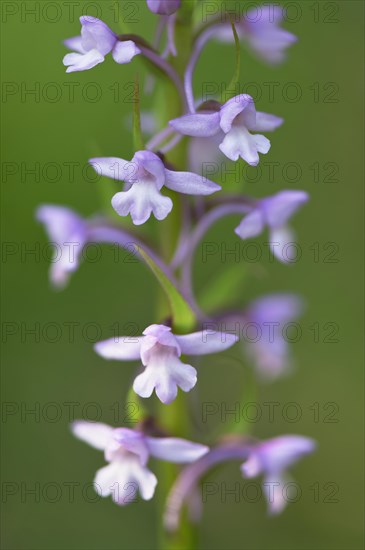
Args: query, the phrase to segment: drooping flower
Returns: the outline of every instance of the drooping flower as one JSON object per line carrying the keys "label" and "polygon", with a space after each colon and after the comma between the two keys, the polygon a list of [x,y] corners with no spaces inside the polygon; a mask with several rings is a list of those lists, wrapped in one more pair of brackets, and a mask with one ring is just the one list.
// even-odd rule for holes
{"label": "drooping flower", "polygon": [[291,364],[289,352],[289,345],[286,332],[286,325],[295,321],[300,315],[303,308],[302,301],[297,295],[291,294],[273,294],[261,298],[251,303],[245,313],[245,317],[248,323],[254,323],[257,336],[252,340],[246,341],[245,349],[248,356],[263,379],[272,380],[285,373],[289,370]]}
{"label": "drooping flower", "polygon": [[146,467],[150,456],[173,463],[188,463],[197,460],[209,450],[206,446],[178,438],[172,438],[166,437],[162,438],[150,437],[139,431],[126,428],[113,428],[105,424],[82,421],[75,421],[71,427],[74,435],[98,450],[104,451],[105,460],[110,464],[98,470],[94,479],[94,487],[97,493],[103,497],[111,496],[115,503],[122,506],[130,503],[136,500],[138,491],[144,500],[149,500],[153,497],[157,481],[156,476]]}
{"label": "drooping flower", "polygon": [[112,53],[113,59],[120,64],[125,64],[130,62],[134,57],[142,52],[132,40],[120,41],[115,33],[103,22],[95,17],[87,16],[81,16],[80,20],[82,27],[80,36],[73,37],[64,41],[64,44],[70,49],[74,50],[74,52],[66,55],[63,60],[63,64],[67,67],[66,73],[88,70],[105,60],[105,55]]}
{"label": "drooping flower", "polygon": [[153,212],[156,219],[161,220],[165,219],[170,212],[173,206],[172,200],[168,197],[163,196],[160,192],[163,186],[180,193],[195,195],[209,195],[221,189],[221,187],[208,179],[189,172],[178,172],[167,169],[159,156],[150,151],[138,151],[130,162],[119,158],[94,158],[89,160],[98,174],[125,182],[125,191],[117,193],[112,200],[112,206],[120,216],[131,215],[132,220],[135,225],[140,225],[146,222]]}
{"label": "drooping flower", "polygon": [[153,13],[163,15],[171,15],[179,9],[181,4],[181,0],[147,0],[148,7]]}
{"label": "drooping flower", "polygon": [[99,342],[95,346],[95,351],[106,359],[125,360],[136,360],[140,359],[145,368],[144,372],[136,377],[133,386],[134,391],[141,397],[146,398],[150,397],[155,389],[158,398],[165,404],[169,404],[177,397],[178,386],[185,392],[189,391],[195,386],[197,379],[197,372],[195,368],[182,362],[180,358],[182,354],[191,355],[202,355],[220,352],[225,350],[232,346],[237,340],[236,336],[226,333],[207,330],[184,335],[174,335],[168,326],[154,324],[147,327],[142,336],[133,338],[124,336]]}
{"label": "drooping flower", "polygon": [[209,138],[215,136],[221,139],[219,148],[226,157],[233,161],[237,161],[240,157],[254,167],[260,162],[258,153],[267,154],[270,148],[270,141],[261,134],[251,134],[250,131],[273,131],[283,123],[283,119],[274,115],[256,111],[254,100],[247,94],[241,94],[232,98],[222,105],[217,102],[209,102],[208,108],[196,113],[191,113],[170,121],[170,125],[177,131],[185,135],[203,138]]}
{"label": "drooping flower", "polygon": [[286,470],[304,456],[311,453],[315,450],[316,444],[311,438],[295,435],[287,435],[270,439],[256,444],[251,450],[248,460],[242,464],[241,469],[242,475],[248,478],[252,478],[260,475],[264,475],[263,488],[269,507],[270,514],[277,514],[283,511],[288,501],[285,488],[288,481],[286,474]]}
{"label": "drooping flower", "polygon": [[267,225],[270,233],[270,247],[272,252],[280,261],[285,263],[295,260],[296,250],[291,250],[294,239],[293,233],[287,224],[289,220],[296,211],[309,200],[308,194],[303,191],[286,190],[257,201],[251,212],[245,216],[234,232],[242,239],[246,239],[255,237],[261,234]]}
{"label": "drooping flower", "polygon": [[71,273],[77,270],[80,260],[80,256],[88,238],[86,221],[71,210],[65,207],[53,205],[43,205],[38,208],[36,215],[37,220],[44,224],[45,228],[50,240],[55,246],[55,252],[51,266],[50,277],[52,284],[56,287],[61,288],[65,286]]}
{"label": "drooping flower", "polygon": [[[276,5],[268,5],[264,6],[258,6],[253,9],[248,11],[235,25],[239,37],[245,41],[253,52],[259,57],[270,64],[278,64],[285,60],[287,48],[297,42],[297,37],[290,32],[280,27],[283,20],[283,7]],[[213,36],[219,40],[230,43],[233,39],[233,35],[230,22],[218,25]]]}
{"label": "drooping flower", "polygon": [[[283,510],[290,497],[290,492],[286,482],[286,470],[302,457],[313,452],[316,447],[315,441],[307,437],[295,435],[286,435],[260,442],[249,437],[236,434],[231,434],[219,445],[211,449],[195,462],[184,467],[175,482],[168,496],[164,518],[165,527],[169,532],[178,530],[183,505],[188,505],[191,498],[196,492],[200,482],[212,468],[229,461],[245,461],[241,467],[242,474],[248,479],[260,475],[264,476],[263,484],[264,492],[269,504],[269,513],[278,514]],[[198,522],[201,515],[200,507],[194,509],[194,523]]]}

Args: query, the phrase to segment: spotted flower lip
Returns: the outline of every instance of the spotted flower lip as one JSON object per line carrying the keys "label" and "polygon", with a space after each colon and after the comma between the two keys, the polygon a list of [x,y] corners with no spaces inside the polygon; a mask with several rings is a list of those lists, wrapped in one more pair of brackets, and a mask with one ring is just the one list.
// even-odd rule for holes
{"label": "spotted flower lip", "polygon": [[[260,6],[249,11],[235,24],[238,35],[246,42],[251,50],[260,58],[269,64],[275,65],[284,61],[286,57],[286,50],[298,40],[296,36],[280,26],[283,20],[283,8],[276,5],[267,5],[265,6]],[[231,42],[233,39],[232,29],[230,24],[224,23],[217,26],[214,36],[217,39],[224,42]]]}
{"label": "spotted flower lip", "polygon": [[119,41],[116,34],[103,22],[97,18],[89,16],[81,16],[80,20],[82,27],[80,36],[73,37],[64,41],[64,44],[70,49],[74,50],[74,52],[66,55],[63,60],[63,64],[67,66],[66,73],[88,70],[103,62],[107,54],[112,53],[113,59],[120,64],[125,64],[130,62],[134,57],[142,52],[132,40]]}
{"label": "spotted flower lip", "polygon": [[285,263],[293,261],[288,245],[292,244],[295,240],[294,235],[288,226],[288,222],[295,212],[309,200],[309,196],[306,192],[297,190],[285,190],[276,194],[257,201],[251,212],[246,215],[234,232],[242,239],[246,239],[255,237],[261,234],[266,226],[269,228],[270,236],[270,247],[273,253],[279,261]]}
{"label": "spotted flower lip", "polygon": [[153,13],[163,15],[171,15],[179,9],[181,4],[181,0],[147,0],[148,7]]}
{"label": "spotted flower lip", "polygon": [[163,186],[177,192],[193,195],[209,195],[221,189],[218,185],[204,177],[190,172],[178,172],[167,169],[159,156],[148,150],[136,152],[132,160],[128,161],[119,158],[111,157],[94,158],[89,161],[98,174],[125,182],[125,191],[117,193],[112,200],[112,205],[116,212],[121,216],[131,215],[132,220],[135,225],[140,225],[146,222],[153,213],[157,220],[164,220],[173,208],[172,200],[168,197],[163,196],[160,192]]}
{"label": "spotted flower lip", "polygon": [[270,141],[261,134],[251,134],[250,131],[272,131],[282,125],[283,119],[274,115],[256,111],[253,98],[247,94],[241,94],[230,99],[217,110],[207,110],[196,113],[191,113],[170,121],[170,125],[181,134],[202,138],[209,138],[213,136],[220,136],[221,142],[218,147],[226,157],[233,161],[237,161],[240,157],[253,167],[259,163],[259,153],[266,154],[270,149]]}
{"label": "spotted flower lip", "polygon": [[114,428],[103,423],[97,423],[85,421],[75,421],[71,426],[71,430],[76,437],[97,449],[104,451],[105,460],[110,464],[98,470],[94,479],[94,488],[99,495],[106,497],[111,495],[114,502],[122,506],[136,500],[138,490],[143,500],[149,500],[153,497],[157,481],[156,476],[146,467],[150,456],[173,463],[189,463],[201,458],[210,448],[184,439],[166,437],[162,438],[150,437],[141,432],[127,428]]}
{"label": "spotted flower lip", "polygon": [[195,368],[182,362],[180,358],[182,354],[191,355],[204,355],[224,351],[236,343],[237,337],[232,334],[207,330],[184,335],[174,335],[168,326],[154,324],[147,327],[142,336],[133,338],[124,336],[99,342],[95,345],[95,351],[105,359],[125,360],[136,360],[140,359],[145,368],[144,372],[136,377],[133,387],[135,392],[141,397],[146,398],[150,397],[155,389],[158,398],[165,404],[171,403],[177,396],[178,386],[185,392],[190,391],[195,385],[197,381],[197,372]]}
{"label": "spotted flower lip", "polygon": [[317,445],[314,440],[307,437],[296,435],[284,435],[261,442],[252,447],[248,460],[243,463],[241,467],[242,476],[249,478],[253,478],[259,475],[264,475],[263,489],[268,502],[270,514],[274,515],[282,512],[286,505],[286,501],[283,490],[287,480],[286,470],[304,456],[313,453]]}

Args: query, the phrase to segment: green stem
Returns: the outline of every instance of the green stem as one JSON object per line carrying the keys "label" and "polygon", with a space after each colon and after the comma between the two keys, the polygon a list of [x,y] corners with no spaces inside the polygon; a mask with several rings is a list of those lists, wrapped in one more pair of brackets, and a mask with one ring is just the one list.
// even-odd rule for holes
{"label": "green stem", "polygon": [[[167,496],[180,468],[175,465],[160,462],[158,495],[159,493],[159,519],[160,523],[159,542],[159,550],[192,550],[196,547],[194,530],[187,520],[182,521],[180,530],[172,535],[166,533],[162,525],[162,518]],[[193,3],[189,0],[185,4],[184,0],[182,7],[177,15],[175,37],[178,55],[169,62],[182,78],[190,55],[192,44],[192,7]],[[190,428],[188,416],[187,395],[179,391],[177,399],[170,405],[159,404],[157,413],[159,422],[164,429],[173,436],[189,438]],[[181,115],[181,102],[172,83],[165,79],[159,83],[157,88],[155,112],[158,114],[161,127],[166,126],[171,119]],[[165,222],[165,226],[160,238],[162,255],[167,262],[172,257],[177,241],[181,225],[182,211],[181,202],[177,194],[173,194],[174,208]],[[182,140],[168,155],[168,161],[181,170],[186,170],[186,140]],[[186,332],[193,329],[193,324]]]}

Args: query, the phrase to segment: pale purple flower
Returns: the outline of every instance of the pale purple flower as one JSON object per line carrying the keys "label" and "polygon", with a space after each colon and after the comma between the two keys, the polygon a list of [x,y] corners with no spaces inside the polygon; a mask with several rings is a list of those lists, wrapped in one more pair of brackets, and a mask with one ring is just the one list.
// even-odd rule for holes
{"label": "pale purple flower", "polygon": [[[288,31],[280,27],[283,19],[283,7],[276,5],[267,5],[265,6],[258,6],[250,11],[237,22],[235,24],[238,35],[245,41],[253,52],[259,57],[268,63],[273,64],[277,64],[285,60],[287,48],[297,41],[297,37]],[[230,42],[234,39],[230,22],[217,26],[214,37],[225,42]]]}
{"label": "pale purple flower", "polygon": [[259,299],[250,304],[245,314],[248,323],[253,323],[255,327],[255,339],[246,341],[245,349],[248,356],[263,379],[272,380],[287,372],[291,365],[289,350],[289,345],[286,332],[288,323],[294,322],[300,315],[303,308],[302,301],[299,296],[292,294],[272,294]]}
{"label": "pale purple flower", "polygon": [[240,157],[253,167],[259,163],[259,153],[266,154],[270,148],[270,141],[261,134],[251,134],[250,131],[273,131],[283,123],[283,119],[274,115],[261,112],[257,112],[252,97],[247,94],[240,94],[227,101],[224,105],[216,104],[216,110],[211,109],[185,115],[179,118],[170,121],[170,125],[181,134],[203,138],[210,138],[215,135],[221,142],[218,147],[226,157],[233,161],[237,161]]}
{"label": "pale purple flower", "polygon": [[294,241],[294,235],[287,223],[294,213],[310,199],[308,195],[305,191],[289,190],[285,190],[266,198],[257,201],[251,212],[246,215],[234,232],[242,239],[246,239],[255,237],[261,234],[267,226],[270,234],[270,248],[277,259],[284,263],[294,261],[296,256],[297,251],[291,246]]}
{"label": "pale purple flower", "polygon": [[195,195],[209,195],[221,189],[221,187],[208,179],[190,172],[178,172],[167,169],[159,156],[150,151],[138,151],[130,162],[119,158],[94,158],[89,160],[98,174],[118,180],[125,181],[125,191],[117,193],[112,200],[112,206],[120,216],[131,215],[132,220],[135,225],[140,225],[146,222],[153,213],[157,220],[164,220],[170,212],[173,206],[172,200],[168,197],[164,196],[160,192],[163,186],[180,193]]}
{"label": "pale purple flower", "polygon": [[105,460],[110,464],[98,470],[94,479],[94,487],[97,493],[103,497],[107,497],[111,495],[114,502],[119,505],[125,505],[136,500],[138,490],[143,500],[149,500],[153,497],[158,478],[146,467],[150,456],[173,463],[187,463],[195,461],[201,457],[209,450],[206,446],[177,438],[160,438],[150,437],[141,432],[126,428],[113,428],[105,424],[82,421],[77,421],[72,424],[72,431],[74,435],[98,450],[104,451]]}
{"label": "pale purple flower", "polygon": [[263,485],[263,489],[269,505],[269,512],[272,514],[279,514],[285,507],[287,502],[285,486],[288,481],[286,470],[304,456],[313,452],[316,447],[315,441],[307,437],[295,435],[287,435],[270,439],[259,443],[252,447],[248,460],[242,464],[241,469],[242,474],[249,479],[260,475],[264,475]]}
{"label": "pale purple flower", "polygon": [[45,228],[50,240],[55,246],[54,256],[51,264],[50,277],[52,283],[55,287],[62,288],[67,284],[69,277],[72,272],[76,271],[79,265],[80,256],[88,238],[87,223],[79,216],[71,210],[65,207],[53,205],[43,205],[38,208],[36,215],[37,220],[44,224]]}
{"label": "pale purple flower", "polygon": [[181,0],[147,0],[148,7],[153,13],[163,15],[170,15],[174,13],[179,9],[181,4]]}
{"label": "pale purple flower", "polygon": [[87,16],[81,16],[80,20],[82,27],[80,36],[73,37],[64,41],[64,44],[70,49],[74,50],[74,52],[66,55],[63,60],[63,64],[68,67],[66,71],[68,73],[79,71],[89,70],[98,64],[104,61],[105,55],[112,53],[113,59],[120,64],[125,64],[130,62],[134,57],[142,52],[132,40],[119,41],[117,35],[103,22],[95,17]]}
{"label": "pale purple flower", "polygon": [[141,337],[126,337],[112,338],[95,344],[95,351],[104,358],[126,361],[140,359],[145,368],[144,372],[136,377],[133,386],[134,391],[141,397],[146,398],[150,397],[155,389],[158,398],[165,404],[171,403],[177,396],[178,386],[185,392],[190,391],[195,385],[197,381],[197,372],[195,368],[182,362],[180,358],[182,354],[191,355],[202,355],[215,353],[223,351],[234,345],[237,340],[235,335],[208,330],[193,333],[185,335],[174,335],[168,326],[153,324],[146,328]]}
{"label": "pale purple flower", "polygon": [[[200,482],[212,468],[229,461],[245,461],[241,467],[241,472],[245,477],[250,478],[260,475],[264,475],[263,489],[269,505],[269,513],[278,514],[283,510],[290,495],[290,491],[287,485],[286,470],[302,457],[313,452],[316,447],[315,441],[307,437],[295,435],[286,435],[260,442],[245,436],[241,437],[237,434],[233,435],[210,450],[195,462],[184,467],[175,482],[168,496],[164,518],[165,528],[169,531],[174,531],[178,529],[182,511],[184,505],[188,505],[195,494]],[[199,507],[195,507],[194,514],[194,523],[198,522],[201,516],[201,511]]]}

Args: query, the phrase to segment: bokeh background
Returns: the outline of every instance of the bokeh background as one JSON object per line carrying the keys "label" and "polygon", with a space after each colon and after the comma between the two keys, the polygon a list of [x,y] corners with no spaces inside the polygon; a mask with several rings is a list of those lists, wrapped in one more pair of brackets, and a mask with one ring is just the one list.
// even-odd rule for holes
{"label": "bokeh background", "polygon": [[[145,70],[139,59],[127,66],[116,66],[110,58],[95,70],[66,76],[62,62],[65,51],[61,40],[79,33],[79,14],[97,15],[117,30],[116,16],[128,21],[131,31],[152,39],[155,18],[142,2],[101,2],[44,2],[2,2],[2,240],[2,400],[2,547],[7,550],[152,549],[157,545],[158,519],[155,500],[121,509],[108,500],[96,499],[88,485],[103,462],[102,455],[73,439],[68,428],[70,417],[100,418],[116,426],[129,420],[123,403],[135,366],[105,362],[92,351],[93,341],[138,326],[141,330],[155,319],[157,283],[141,263],[127,261],[122,252],[117,262],[111,247],[103,247],[102,259],[85,261],[64,292],[53,292],[48,282],[47,238],[34,217],[39,203],[66,204],[86,216],[105,210],[114,184],[91,181],[92,173],[84,168],[91,155],[132,157],[132,146],[128,123],[131,87],[137,70],[142,78]],[[294,220],[303,257],[290,267],[270,262],[264,253],[261,262],[239,262],[244,278],[237,303],[243,304],[265,293],[288,290],[302,294],[307,305],[301,324],[303,335],[292,347],[297,366],[293,375],[260,388],[256,398],[263,411],[263,418],[250,427],[259,438],[294,432],[314,437],[319,444],[317,453],[303,461],[292,471],[304,494],[278,518],[267,518],[264,501],[254,504],[232,497],[222,498],[222,482],[229,488],[240,481],[238,464],[229,464],[208,478],[218,484],[218,493],[207,500],[199,535],[200,549],[319,549],[354,550],[363,547],[363,381],[362,358],[363,316],[363,216],[363,2],[349,0],[330,2],[292,1],[286,27],[300,37],[283,66],[270,69],[245,50],[242,59],[242,86],[249,83],[259,109],[285,117],[285,125],[272,136],[272,150],[261,160],[278,164],[274,179],[270,180],[268,166],[262,165],[262,174],[246,169],[246,180],[228,188],[260,196],[285,188],[306,189],[312,199]],[[199,385],[199,399],[233,406],[239,397],[238,387],[251,377],[246,363],[238,370],[229,357],[202,362]],[[197,93],[204,82],[229,82],[235,61],[232,47],[212,42],[201,60],[196,78]],[[204,262],[198,253],[195,268],[198,294],[236,259],[222,260],[218,253]],[[225,220],[206,239],[228,247],[236,244],[232,221]],[[218,416],[205,425],[199,421],[191,437],[209,442],[215,429],[223,428]],[[296,422],[290,422],[282,410],[292,401],[302,413]],[[263,403],[279,402],[279,412],[270,423]],[[157,225],[152,221],[144,231],[150,238]],[[148,110],[152,99],[145,97],[141,109]],[[194,398],[195,416],[200,416],[199,400]],[[313,325],[319,327],[318,339],[314,338]],[[332,326],[337,327],[335,337],[330,339]]]}

